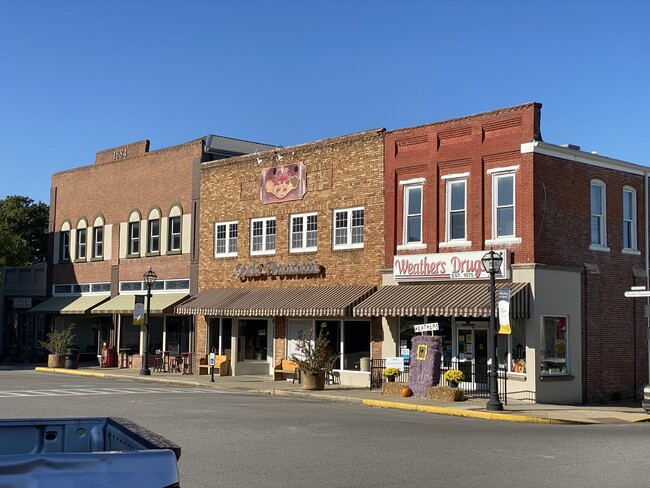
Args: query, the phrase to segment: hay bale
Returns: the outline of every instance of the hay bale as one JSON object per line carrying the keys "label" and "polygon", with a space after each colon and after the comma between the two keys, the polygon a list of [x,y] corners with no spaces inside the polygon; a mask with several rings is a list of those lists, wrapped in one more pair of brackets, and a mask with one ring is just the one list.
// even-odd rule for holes
{"label": "hay bale", "polygon": [[402,396],[401,395],[402,388],[407,384],[396,382],[384,382],[382,385],[382,395],[398,396]]}
{"label": "hay bale", "polygon": [[427,396],[428,399],[432,400],[450,402],[460,401],[464,400],[464,394],[462,389],[458,388],[452,388],[448,386],[435,386],[430,388],[429,388]]}

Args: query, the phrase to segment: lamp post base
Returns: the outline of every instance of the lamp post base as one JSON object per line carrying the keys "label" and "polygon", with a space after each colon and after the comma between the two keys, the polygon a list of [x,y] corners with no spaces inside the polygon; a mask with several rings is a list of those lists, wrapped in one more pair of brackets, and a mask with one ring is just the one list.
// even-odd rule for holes
{"label": "lamp post base", "polygon": [[497,399],[497,400],[490,399],[487,404],[486,409],[489,411],[503,411],[503,405],[501,401]]}
{"label": "lamp post base", "polygon": [[152,375],[150,369],[146,368],[142,368],[139,373],[139,375],[146,376]]}

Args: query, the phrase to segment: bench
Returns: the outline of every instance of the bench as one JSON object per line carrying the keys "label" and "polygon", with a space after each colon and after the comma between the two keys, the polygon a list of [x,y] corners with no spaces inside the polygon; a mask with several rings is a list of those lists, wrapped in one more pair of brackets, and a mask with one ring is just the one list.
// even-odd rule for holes
{"label": "bench", "polygon": [[[215,374],[222,376],[228,376],[229,364],[230,362],[226,355],[215,355],[214,368]],[[199,359],[198,372],[199,375],[203,375],[210,374],[209,356],[205,356]]]}
{"label": "bench", "polygon": [[299,372],[297,363],[291,360],[284,358],[282,358],[279,364],[275,366],[274,371],[274,380],[281,380],[286,379],[286,375],[290,374],[293,378],[294,383],[298,377]]}

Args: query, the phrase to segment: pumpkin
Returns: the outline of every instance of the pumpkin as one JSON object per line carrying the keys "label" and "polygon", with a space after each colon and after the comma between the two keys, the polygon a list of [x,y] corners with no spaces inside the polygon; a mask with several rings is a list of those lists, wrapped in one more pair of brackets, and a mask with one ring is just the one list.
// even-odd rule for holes
{"label": "pumpkin", "polygon": [[407,386],[403,386],[401,390],[401,396],[404,397],[410,397],[412,394],[412,390]]}

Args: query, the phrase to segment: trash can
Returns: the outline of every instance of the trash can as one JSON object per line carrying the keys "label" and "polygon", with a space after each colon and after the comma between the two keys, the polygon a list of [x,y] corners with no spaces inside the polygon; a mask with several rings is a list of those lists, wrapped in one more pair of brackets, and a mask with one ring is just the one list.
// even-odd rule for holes
{"label": "trash can", "polygon": [[360,371],[370,371],[370,357],[361,357],[360,360]]}
{"label": "trash can", "polygon": [[68,348],[65,353],[65,357],[64,366],[65,369],[78,369],[79,361],[79,349],[75,348]]}

